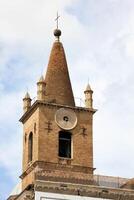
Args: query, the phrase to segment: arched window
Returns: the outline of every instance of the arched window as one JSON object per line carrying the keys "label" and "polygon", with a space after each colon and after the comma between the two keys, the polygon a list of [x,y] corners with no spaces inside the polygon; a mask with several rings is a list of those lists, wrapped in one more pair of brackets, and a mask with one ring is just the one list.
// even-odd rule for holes
{"label": "arched window", "polygon": [[71,158],[71,133],[66,131],[60,131],[59,134],[59,157],[70,158]]}
{"label": "arched window", "polygon": [[28,146],[28,162],[31,162],[33,158],[33,134],[31,131],[29,135]]}

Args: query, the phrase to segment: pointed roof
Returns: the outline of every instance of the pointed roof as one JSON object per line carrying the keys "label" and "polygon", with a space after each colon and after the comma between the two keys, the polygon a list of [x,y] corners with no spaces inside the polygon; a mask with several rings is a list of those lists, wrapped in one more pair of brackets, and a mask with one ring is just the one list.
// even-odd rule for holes
{"label": "pointed roof", "polygon": [[93,92],[89,84],[90,83],[88,83],[86,88],[84,92]]}
{"label": "pointed roof", "polygon": [[28,92],[26,92],[26,94],[24,98],[25,99],[30,99],[30,96]]}
{"label": "pointed roof", "polygon": [[40,83],[45,83],[45,78],[44,80],[43,74],[38,81],[37,84]]}
{"label": "pointed roof", "polygon": [[86,89],[87,90],[89,90],[90,92],[91,88],[89,84],[88,82]]}
{"label": "pointed roof", "polygon": [[44,78],[43,75],[42,75],[39,80],[39,82],[44,82]]}
{"label": "pointed roof", "polygon": [[54,34],[57,38],[58,36],[58,40],[55,41],[52,48],[50,56],[48,65],[45,79],[46,85],[46,101],[50,102],[54,102],[58,104],[61,104],[71,106],[75,106],[73,93],[70,80],[67,63],[65,54],[64,49],[62,44],[59,40],[59,35],[60,37],[61,33],[58,29],[57,32],[55,29]]}

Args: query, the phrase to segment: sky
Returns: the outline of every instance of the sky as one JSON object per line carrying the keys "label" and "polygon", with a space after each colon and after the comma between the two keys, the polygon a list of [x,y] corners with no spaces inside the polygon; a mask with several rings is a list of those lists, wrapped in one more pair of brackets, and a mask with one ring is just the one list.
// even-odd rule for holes
{"label": "sky", "polygon": [[19,181],[19,177],[21,173],[22,159],[22,124],[17,120],[22,116],[23,110],[22,99],[28,89],[32,99],[36,96],[36,83],[41,75],[45,73],[51,48],[54,40],[53,31],[56,26],[55,20],[57,9],[60,15],[59,26],[62,32],[61,40],[64,46],[66,54],[74,95],[76,98],[78,106],[83,105],[77,98],[85,99],[83,92],[89,80],[90,85],[93,90],[94,108],[98,110],[94,116],[94,166],[96,169],[95,173],[99,174],[125,177],[130,178],[134,177],[133,168],[134,170],[134,161],[133,157],[134,153],[134,0],[28,0],[0,0],[0,106],[0,133],[1,137],[0,152],[0,200],[4,200],[10,193],[14,187]]}

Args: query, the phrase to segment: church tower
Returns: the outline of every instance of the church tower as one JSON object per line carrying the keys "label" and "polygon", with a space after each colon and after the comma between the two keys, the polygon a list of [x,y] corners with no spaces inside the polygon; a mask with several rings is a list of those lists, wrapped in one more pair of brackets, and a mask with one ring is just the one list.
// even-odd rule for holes
{"label": "church tower", "polygon": [[[96,111],[93,107],[93,92],[89,84],[87,86],[84,92],[85,96],[85,107],[76,107],[70,79],[67,62],[63,46],[60,41],[61,31],[57,28],[54,32],[55,39],[50,55],[46,75],[40,77],[37,83],[37,98],[33,103],[29,94],[28,91],[23,99],[23,114],[20,120],[23,125],[23,156],[21,180],[21,191],[10,196],[7,200],[72,200],[111,199],[130,200],[134,199],[134,191],[129,190],[134,188],[133,179],[129,181],[125,179],[116,179],[119,182],[115,182],[115,177],[107,177],[94,175],[93,156],[93,115]],[[117,183],[115,188],[113,188],[113,183]],[[19,189],[16,187],[15,191]]]}
{"label": "church tower", "polygon": [[28,93],[24,99],[24,113],[20,120],[23,124],[23,172],[21,176],[22,182],[22,189],[24,190],[30,185],[34,185],[37,180],[65,182],[74,183],[72,182],[83,183],[92,182],[92,177],[94,169],[93,164],[93,136],[92,129],[93,115],[96,110],[91,107],[79,107],[75,106],[74,97],[70,80],[66,58],[63,46],[60,41],[61,31],[57,28],[54,32],[55,40],[51,51],[45,78],[42,75],[37,84],[37,100],[32,104]]}

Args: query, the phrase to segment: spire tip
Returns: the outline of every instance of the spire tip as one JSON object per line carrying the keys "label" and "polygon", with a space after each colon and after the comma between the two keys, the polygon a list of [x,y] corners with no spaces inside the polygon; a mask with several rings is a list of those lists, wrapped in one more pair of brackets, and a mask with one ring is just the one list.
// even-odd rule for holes
{"label": "spire tip", "polygon": [[57,11],[57,16],[55,20],[57,24],[56,29],[54,31],[54,35],[58,40],[59,42],[59,38],[61,35],[61,31],[58,27],[59,23],[59,18],[61,16],[59,16]]}

